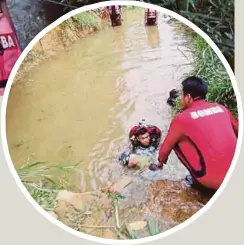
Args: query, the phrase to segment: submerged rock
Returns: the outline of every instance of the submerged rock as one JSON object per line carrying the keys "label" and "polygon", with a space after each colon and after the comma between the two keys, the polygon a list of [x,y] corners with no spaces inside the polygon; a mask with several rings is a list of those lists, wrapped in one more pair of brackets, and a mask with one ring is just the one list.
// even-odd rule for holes
{"label": "submerged rock", "polygon": [[63,190],[59,192],[56,199],[58,204],[59,203],[62,202],[72,206],[77,210],[83,210],[87,208],[87,207],[91,207],[95,202],[97,202],[100,197],[99,193],[95,192],[83,193],[76,193],[70,192],[66,190]]}

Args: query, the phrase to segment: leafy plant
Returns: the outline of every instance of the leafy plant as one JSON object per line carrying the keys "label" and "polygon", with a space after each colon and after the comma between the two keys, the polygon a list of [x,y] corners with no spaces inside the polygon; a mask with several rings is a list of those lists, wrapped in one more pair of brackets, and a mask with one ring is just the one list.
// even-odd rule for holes
{"label": "leafy plant", "polygon": [[[61,173],[66,173],[69,171],[76,171],[76,166],[80,163],[70,166],[64,166],[60,164],[51,165],[46,162],[36,162],[30,163],[25,164],[18,168],[16,170],[20,178],[20,179],[27,189],[32,197],[44,210],[48,211],[52,210],[54,205],[55,199],[59,190],[63,188],[66,188],[70,185],[62,177]],[[60,176],[56,173],[60,171]],[[53,174],[54,170],[56,174]]]}
{"label": "leafy plant", "polygon": [[148,228],[150,236],[153,236],[159,234],[160,232],[158,224],[158,222],[151,220],[149,220],[148,223]]}
{"label": "leafy plant", "polygon": [[92,28],[96,30],[98,30],[100,29],[99,18],[94,14],[92,14],[87,12],[83,12],[81,13],[76,15],[71,18],[76,22],[82,27],[88,27]]}
{"label": "leafy plant", "polygon": [[[213,102],[219,103],[225,106],[230,109],[236,118],[238,118],[237,102],[234,90],[229,76],[223,64],[214,51],[202,37],[198,35],[190,29],[186,28],[182,23],[176,22],[178,27],[180,28],[193,43],[194,56],[193,69],[187,76],[192,75],[200,76],[205,79],[208,83],[209,91],[207,96],[207,100]],[[179,100],[176,103],[176,107],[173,113],[180,111],[180,105]]]}
{"label": "leafy plant", "polygon": [[153,4],[161,6],[173,11],[183,16],[195,24],[207,34],[208,34],[220,49],[226,58],[233,70],[234,70],[234,4],[234,0],[146,0],[145,2],[153,3]]}

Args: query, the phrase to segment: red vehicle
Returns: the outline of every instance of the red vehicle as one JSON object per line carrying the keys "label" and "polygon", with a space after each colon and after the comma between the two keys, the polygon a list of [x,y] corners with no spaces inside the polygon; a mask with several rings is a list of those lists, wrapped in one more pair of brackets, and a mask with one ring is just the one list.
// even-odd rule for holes
{"label": "red vehicle", "polygon": [[20,48],[12,21],[9,14],[5,0],[0,0],[0,94],[2,97],[9,76],[14,65],[21,53],[21,49]]}

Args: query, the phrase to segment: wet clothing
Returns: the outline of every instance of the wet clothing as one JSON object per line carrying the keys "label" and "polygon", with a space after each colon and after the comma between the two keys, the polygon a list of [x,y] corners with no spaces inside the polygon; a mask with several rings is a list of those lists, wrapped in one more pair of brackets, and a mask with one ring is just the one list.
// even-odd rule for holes
{"label": "wet clothing", "polygon": [[146,10],[145,8],[145,21],[146,25],[156,25],[157,23],[157,11],[152,9],[147,8]]}
{"label": "wet clothing", "polygon": [[[132,153],[138,156],[139,156],[138,159],[139,163],[141,161],[143,161],[143,164],[147,165],[154,164],[157,162],[156,154],[157,148],[151,145],[148,147],[142,147],[140,146],[135,148],[133,152],[130,153]],[[141,158],[144,157],[146,158]]]}
{"label": "wet clothing", "polygon": [[190,108],[184,110],[175,117],[171,123],[168,133],[164,141],[160,147],[158,159],[160,163],[166,163],[169,155],[172,150],[174,150],[179,159],[189,171],[195,183],[198,183],[203,186],[210,189],[217,190],[220,186],[231,164],[236,149],[238,130],[238,122],[227,108],[219,104],[206,102],[205,100],[196,100]]}
{"label": "wet clothing", "polygon": [[113,6],[109,6],[107,7],[109,12],[110,17],[112,26],[117,26],[121,25],[121,7],[120,5],[117,5]]}
{"label": "wet clothing", "polygon": [[157,149],[155,147],[151,146],[147,147],[138,147],[132,150],[128,150],[128,151],[122,153],[119,159],[121,165],[126,166],[128,166],[130,159],[131,158],[133,154],[133,160],[137,162],[137,166],[142,169],[146,167],[146,166],[148,167],[151,165],[149,164],[154,164],[157,162],[156,153]]}

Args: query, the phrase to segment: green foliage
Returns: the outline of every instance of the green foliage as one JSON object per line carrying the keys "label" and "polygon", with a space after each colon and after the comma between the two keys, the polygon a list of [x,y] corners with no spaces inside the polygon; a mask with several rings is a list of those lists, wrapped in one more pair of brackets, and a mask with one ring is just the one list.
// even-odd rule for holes
{"label": "green foliage", "polygon": [[[209,88],[209,92],[207,98],[207,100],[218,103],[222,104],[231,110],[235,117],[238,117],[237,103],[235,93],[229,76],[224,66],[221,61],[213,50],[208,44],[201,36],[197,35],[190,30],[186,29],[182,28],[186,34],[193,42],[194,53],[194,57],[193,70],[187,75],[194,75],[199,76],[205,79],[208,83]],[[176,107],[174,114],[180,110],[180,104],[177,100]]]}
{"label": "green foliage", "polygon": [[148,221],[147,223],[150,236],[153,236],[159,234],[160,232],[158,224],[159,223],[153,220],[148,220]]}
{"label": "green foliage", "polygon": [[73,21],[77,23],[82,27],[86,27],[93,28],[95,30],[99,30],[100,28],[100,22],[99,17],[94,14],[92,14],[87,12],[83,12],[81,13],[76,15],[72,17]]}
{"label": "green foliage", "polygon": [[70,171],[75,171],[77,165],[68,166],[64,166],[60,164],[51,165],[44,162],[36,162],[34,163],[29,163],[22,166],[16,169],[21,181],[29,192],[32,197],[44,210],[48,211],[53,209],[53,208],[57,193],[61,189],[66,189],[69,185],[62,176],[62,173],[66,173]]}
{"label": "green foliage", "polygon": [[197,36],[194,41],[195,53],[195,63],[194,61],[195,67],[193,73],[198,76],[205,78],[208,83],[209,87],[209,91],[207,99],[210,101],[216,102],[224,105],[230,109],[236,117],[238,117],[236,96],[229,76],[224,66],[216,54],[203,38]]}
{"label": "green foliage", "polygon": [[195,24],[207,34],[216,44],[220,49],[226,58],[233,70],[234,68],[234,0],[149,0],[144,2],[149,2],[166,8],[174,11],[179,14],[183,16]]}

